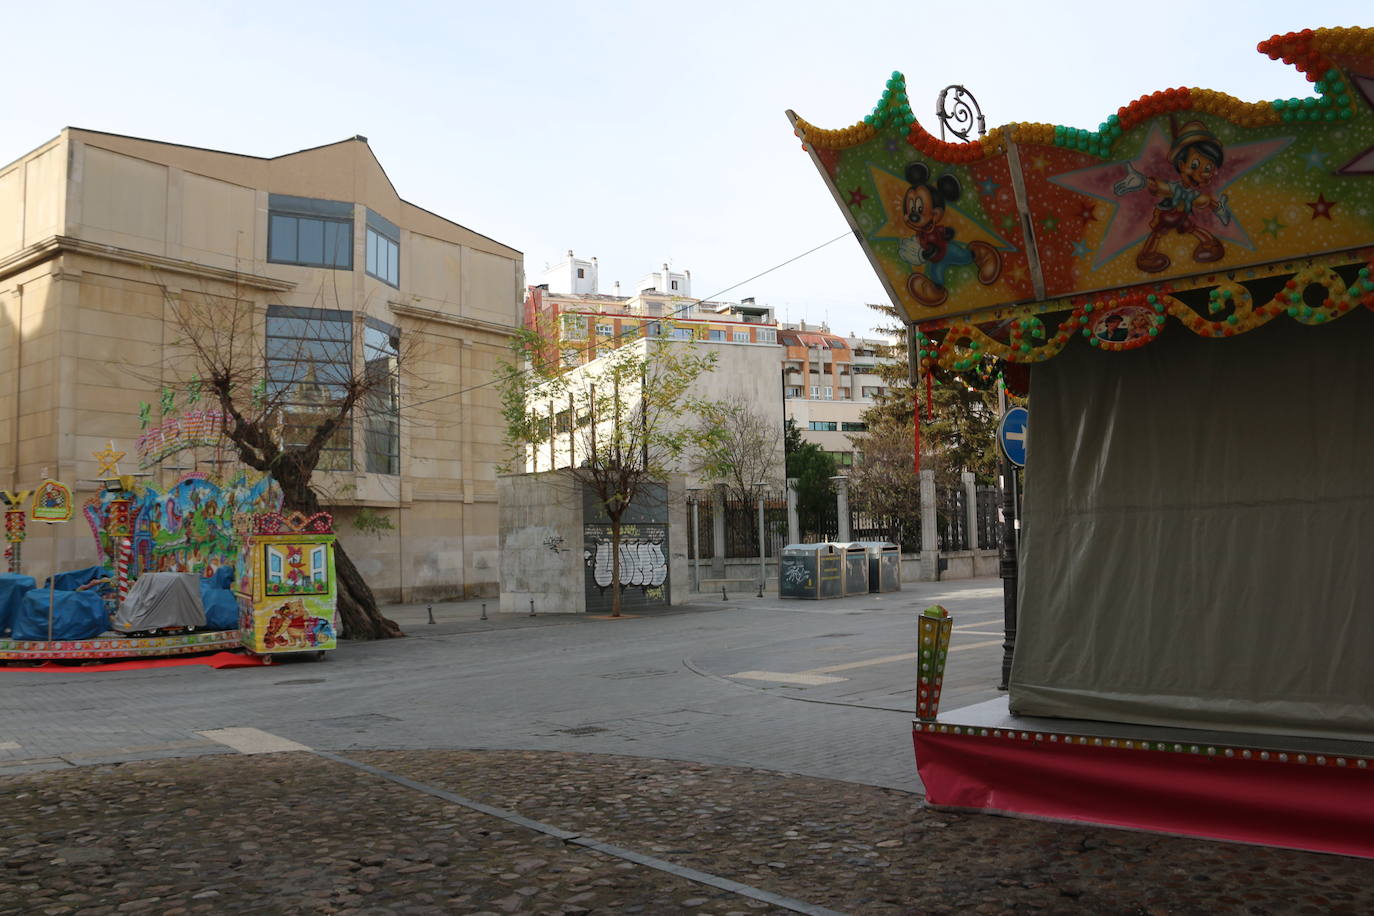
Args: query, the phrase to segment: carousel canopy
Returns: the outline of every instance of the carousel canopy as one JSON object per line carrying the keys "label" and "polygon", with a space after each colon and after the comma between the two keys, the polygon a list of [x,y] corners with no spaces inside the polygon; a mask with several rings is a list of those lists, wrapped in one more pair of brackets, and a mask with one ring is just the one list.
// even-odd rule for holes
{"label": "carousel canopy", "polygon": [[1172,88],[1141,97],[1105,117],[1095,128],[1013,122],[964,142],[944,142],[929,133],[915,120],[901,73],[893,73],[872,112],[850,127],[822,130],[789,111],[795,128],[901,314],[922,331],[915,369],[976,370],[990,359],[1016,363],[1043,362],[1073,343],[1114,351],[1144,347],[1178,325],[1203,338],[1237,337],[1279,318],[1310,326],[1331,323],[1361,306],[1374,309],[1374,104],[1374,29],[1323,29],[1276,36],[1259,44],[1259,51],[1295,67],[1310,84],[1301,97],[1247,102],[1210,89]]}

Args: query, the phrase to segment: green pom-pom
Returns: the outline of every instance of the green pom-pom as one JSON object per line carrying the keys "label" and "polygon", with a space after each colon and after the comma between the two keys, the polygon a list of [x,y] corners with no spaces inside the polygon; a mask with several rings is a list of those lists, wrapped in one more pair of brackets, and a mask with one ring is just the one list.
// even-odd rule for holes
{"label": "green pom-pom", "polygon": [[1159,327],[1151,327],[1148,332],[1151,337],[1157,337],[1159,332]]}

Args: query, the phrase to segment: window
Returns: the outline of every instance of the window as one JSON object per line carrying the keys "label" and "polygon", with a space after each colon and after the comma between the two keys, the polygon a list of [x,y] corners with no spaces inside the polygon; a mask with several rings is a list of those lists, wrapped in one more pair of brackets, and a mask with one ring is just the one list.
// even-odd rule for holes
{"label": "window", "polygon": [[837,431],[837,421],[809,421],[808,429],[812,431]]}
{"label": "window", "polygon": [[[345,385],[353,375],[353,335],[352,312],[346,311],[272,305],[268,307],[266,330],[265,380],[268,404],[276,408],[281,419],[283,442],[289,445],[305,444],[321,422],[331,415],[345,394]],[[323,470],[352,470],[352,425],[345,420],[325,444],[318,467]]]}
{"label": "window", "polygon": [[845,400],[851,399],[851,389],[847,387],[843,387],[839,389],[839,398]]}
{"label": "window", "polygon": [[758,342],[765,343],[777,343],[777,337],[775,329],[758,329],[756,333]]}
{"label": "window", "polygon": [[649,321],[644,327],[644,335],[647,337],[658,337],[662,335],[662,324],[658,321]]}
{"label": "window", "polygon": [[278,263],[351,270],[353,249],[353,207],[351,203],[292,197],[287,195],[269,194],[268,261]]}
{"label": "window", "polygon": [[577,366],[579,362],[579,357],[577,351],[568,350],[564,350],[561,355],[561,363],[566,368],[573,368]]}
{"label": "window", "polygon": [[611,337],[615,336],[615,330],[613,325],[609,324],[596,324],[596,334],[600,337]]}
{"label": "window", "polygon": [[570,314],[562,316],[563,338],[568,339],[585,339],[587,335],[587,318],[583,315]]}
{"label": "window", "polygon": [[819,399],[820,395],[820,386],[810,386],[810,397],[813,399]]}
{"label": "window", "polygon": [[733,331],[733,341],[739,343],[750,343],[750,335],[748,331]]}
{"label": "window", "polygon": [[726,332],[723,330],[712,329],[707,332],[707,340],[722,342],[726,340]]}
{"label": "window", "polygon": [[873,386],[861,386],[861,396],[864,398],[874,398],[878,396],[881,390],[879,387]]}
{"label": "window", "polygon": [[851,467],[854,463],[854,453],[849,451],[841,452],[826,452],[835,460],[837,467]]}
{"label": "window", "polygon": [[399,247],[400,235],[399,228],[382,217],[368,209],[366,216],[366,273],[393,287],[399,287]]}
{"label": "window", "polygon": [[578,279],[585,279],[585,268],[577,268],[577,275]]}
{"label": "window", "polygon": [[798,387],[785,387],[785,398],[799,398],[802,394],[802,389]]}
{"label": "window", "polygon": [[691,340],[695,337],[691,328],[674,328],[671,333],[671,338],[675,340]]}
{"label": "window", "polygon": [[828,400],[833,399],[833,386],[823,386],[823,399]]}
{"label": "window", "polygon": [[363,352],[366,377],[372,389],[364,399],[364,423],[365,467],[366,472],[399,475],[399,329],[370,317],[365,323]]}
{"label": "window", "polygon": [[862,422],[841,422],[841,430],[848,432],[862,432],[866,431],[866,423]]}
{"label": "window", "polygon": [[674,280],[671,283],[671,289],[676,290],[679,288],[678,281]]}

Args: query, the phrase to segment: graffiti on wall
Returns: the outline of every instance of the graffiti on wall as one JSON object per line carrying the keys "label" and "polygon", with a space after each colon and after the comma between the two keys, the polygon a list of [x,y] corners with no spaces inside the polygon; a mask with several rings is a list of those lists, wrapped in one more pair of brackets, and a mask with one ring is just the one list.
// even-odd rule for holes
{"label": "graffiti on wall", "polygon": [[[668,604],[668,525],[658,523],[642,523],[622,526],[620,547],[619,580],[622,604],[624,608],[663,605]],[[584,526],[584,562],[588,611],[608,610],[610,606],[614,556],[610,524],[589,524]]]}

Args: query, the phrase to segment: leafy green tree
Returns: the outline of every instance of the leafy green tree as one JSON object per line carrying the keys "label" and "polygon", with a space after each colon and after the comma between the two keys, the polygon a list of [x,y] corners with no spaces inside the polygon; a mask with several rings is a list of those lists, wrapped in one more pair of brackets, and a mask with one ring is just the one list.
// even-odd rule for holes
{"label": "leafy green tree", "polygon": [[824,521],[835,508],[835,495],[831,479],[836,473],[837,467],[833,457],[816,444],[802,440],[800,431],[793,420],[789,417],[784,434],[787,477],[796,479],[798,520],[802,537],[820,537],[824,532]]}
{"label": "leafy green tree", "polygon": [[[955,485],[962,471],[972,471],[980,482],[990,483],[996,480],[998,463],[996,433],[999,417],[995,391],[972,388],[957,376],[937,369],[929,389],[918,392],[921,405],[921,467],[934,469],[941,486]],[[909,379],[907,330],[890,305],[876,304],[869,306],[886,318],[885,324],[875,329],[896,338],[896,342],[883,355],[889,358],[879,362],[879,374],[885,379],[887,391],[864,415],[867,433],[850,438],[867,461],[870,450],[893,461],[893,475],[899,476],[902,466],[914,473],[913,391]],[[891,445],[905,442],[905,460]]]}

